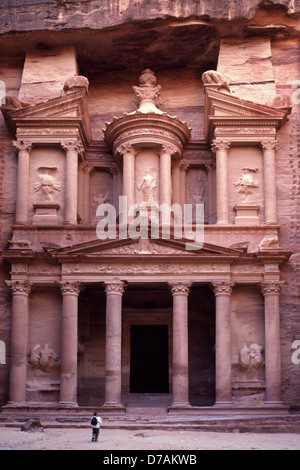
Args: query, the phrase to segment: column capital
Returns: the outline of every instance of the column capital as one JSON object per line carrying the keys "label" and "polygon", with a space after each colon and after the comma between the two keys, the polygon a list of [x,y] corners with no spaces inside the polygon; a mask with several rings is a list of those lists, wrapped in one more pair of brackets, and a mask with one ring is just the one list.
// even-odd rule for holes
{"label": "column capital", "polygon": [[160,155],[167,154],[172,156],[177,151],[176,148],[171,145],[166,144],[162,144],[162,149],[161,147]]}
{"label": "column capital", "polygon": [[6,283],[11,289],[13,294],[17,293],[18,294],[22,294],[29,295],[29,294],[31,290],[32,283],[26,280],[9,280],[11,281],[6,281]]}
{"label": "column capital", "polygon": [[81,167],[83,172],[87,174],[89,174],[93,172],[94,168],[94,167],[89,164],[85,161],[86,162],[83,162]]}
{"label": "column capital", "polygon": [[81,283],[77,281],[62,281],[57,283],[59,284],[61,291],[62,295],[74,295],[78,296],[80,292],[81,288]]}
{"label": "column capital", "polygon": [[192,285],[192,282],[186,281],[175,281],[173,282],[168,282],[168,284],[172,293],[172,295],[181,295],[183,294],[187,296],[189,294],[191,285]]}
{"label": "column capital", "polygon": [[230,147],[231,143],[232,142],[228,141],[213,139],[211,147],[213,152],[215,152],[219,150],[222,150],[227,151]]}
{"label": "column capital", "polygon": [[271,295],[279,295],[281,290],[281,289],[285,283],[285,281],[264,281],[259,284],[261,291],[262,292],[264,296]]}
{"label": "column capital", "polygon": [[231,295],[232,291],[232,287],[234,286],[234,283],[230,281],[213,281],[211,284],[211,286],[216,296],[219,295]]}
{"label": "column capital", "polygon": [[30,141],[16,140],[18,141],[13,141],[13,146],[19,151],[26,151],[29,153],[31,152],[32,148],[32,142]]}
{"label": "column capital", "polygon": [[275,140],[269,140],[265,141],[261,141],[261,146],[264,151],[267,150],[273,150],[275,152],[278,148],[278,142]]}
{"label": "column capital", "polygon": [[180,169],[185,170],[183,171],[187,171],[188,170],[190,165],[187,161],[183,159],[184,160],[180,160]]}
{"label": "column capital", "polygon": [[60,143],[61,147],[67,152],[70,151],[77,152],[75,153],[79,154],[83,153],[84,149],[83,146],[79,140],[75,139],[76,140],[62,141]]}
{"label": "column capital", "polygon": [[109,281],[105,282],[105,291],[107,295],[109,294],[113,294],[122,295],[125,289],[125,283],[119,280],[111,280],[113,281]]}
{"label": "column capital", "polygon": [[124,157],[124,155],[128,154],[136,156],[135,155],[137,154],[137,150],[136,149],[132,144],[128,143],[127,144],[123,144],[118,147],[117,149],[117,153]]}

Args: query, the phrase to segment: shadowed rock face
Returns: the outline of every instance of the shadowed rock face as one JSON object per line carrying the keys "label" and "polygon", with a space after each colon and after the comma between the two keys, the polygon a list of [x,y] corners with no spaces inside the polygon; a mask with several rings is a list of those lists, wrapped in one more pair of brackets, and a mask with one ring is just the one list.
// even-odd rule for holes
{"label": "shadowed rock face", "polygon": [[[219,38],[228,35],[245,36],[265,35],[273,37],[299,34],[297,20],[300,13],[300,0],[283,0],[263,2],[256,0],[221,2],[192,0],[185,2],[174,0],[168,2],[159,0],[118,0],[102,1],[58,0],[54,1],[44,0],[1,0],[2,8],[0,12],[0,51],[14,55],[25,53],[25,49],[39,48],[48,52],[63,42],[65,46],[72,45],[76,47],[81,74],[86,75],[91,66],[96,74],[109,69],[130,70],[137,73],[151,64],[152,68],[165,68],[181,66],[190,66],[200,69],[215,68],[219,49]],[[277,23],[280,15],[280,26],[266,23]],[[269,11],[276,17],[268,18]],[[79,35],[74,35],[74,30],[80,31]],[[11,42],[11,32],[15,38]]]}

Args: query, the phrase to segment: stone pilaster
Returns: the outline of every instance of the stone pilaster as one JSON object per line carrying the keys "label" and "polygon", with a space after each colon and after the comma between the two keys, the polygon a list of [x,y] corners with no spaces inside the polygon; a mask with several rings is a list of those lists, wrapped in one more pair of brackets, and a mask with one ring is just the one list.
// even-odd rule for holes
{"label": "stone pilaster", "polygon": [[262,141],[261,144],[263,151],[264,178],[264,192],[265,214],[265,224],[277,224],[277,207],[276,184],[275,154],[278,145],[276,141]]}
{"label": "stone pilaster", "polygon": [[26,388],[27,366],[27,349],[28,333],[29,311],[29,295],[31,288],[31,283],[27,281],[24,280],[20,281],[5,281],[11,287],[12,293],[12,305],[11,328],[10,361],[10,374],[9,397],[9,404],[17,406],[24,405],[26,402]]}
{"label": "stone pilaster", "polygon": [[65,224],[77,224],[77,215],[78,193],[78,156],[83,150],[83,148],[79,141],[76,140],[72,141],[65,141],[61,142],[61,147],[65,150],[66,154],[66,177],[65,200]]}
{"label": "stone pilaster", "polygon": [[224,141],[220,141],[215,139],[212,145],[212,149],[216,155],[216,197],[217,219],[217,224],[229,224],[229,209],[228,204],[229,200],[228,187],[228,162],[227,153],[230,146],[230,142]]}
{"label": "stone pilaster", "polygon": [[279,300],[281,288],[284,282],[280,281],[268,281],[260,283],[261,290],[264,296],[265,324],[265,379],[266,383],[265,404],[273,406],[276,405],[282,405],[281,392],[281,362],[280,339],[280,315]]}
{"label": "stone pilaster", "polygon": [[30,154],[32,147],[31,142],[23,141],[14,141],[13,144],[18,151],[18,160],[17,187],[16,210],[16,215],[15,224],[28,224],[28,214],[29,192],[29,178],[30,158]]}
{"label": "stone pilaster", "polygon": [[[128,144],[123,146],[119,149],[120,154],[123,155],[123,196],[127,197],[127,218],[128,216],[128,211],[131,206],[135,204],[135,161],[136,151],[133,146]],[[128,222],[130,219],[128,217]]]}

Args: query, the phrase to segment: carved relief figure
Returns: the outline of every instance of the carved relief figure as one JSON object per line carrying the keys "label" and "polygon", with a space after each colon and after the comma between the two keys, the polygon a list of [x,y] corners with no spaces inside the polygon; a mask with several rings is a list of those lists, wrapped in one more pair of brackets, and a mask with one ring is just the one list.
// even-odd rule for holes
{"label": "carved relief figure", "polygon": [[55,167],[39,167],[37,171],[38,171],[39,180],[38,183],[34,184],[34,191],[36,192],[41,191],[43,198],[46,202],[52,202],[55,191],[60,191],[61,187],[59,183],[57,183],[54,177],[54,172],[58,169]]}
{"label": "carved relief figure", "polygon": [[142,191],[143,195],[143,202],[146,204],[150,204],[155,202],[155,189],[157,188],[157,184],[156,177],[149,174],[147,174],[139,185],[138,188],[139,191]]}
{"label": "carved relief figure", "polygon": [[244,371],[251,372],[255,371],[264,365],[263,357],[262,352],[263,347],[253,342],[248,348],[245,343],[239,354],[239,360],[240,366]]}
{"label": "carved relief figure", "polygon": [[44,372],[48,372],[59,367],[60,363],[58,356],[55,353],[47,344],[43,348],[38,344],[31,350],[29,360],[29,364],[35,368],[42,370]]}
{"label": "carved relief figure", "polygon": [[242,174],[239,179],[239,180],[233,183],[234,186],[239,188],[238,191],[241,195],[241,202],[246,202],[249,198],[249,197],[252,193],[253,195],[254,189],[258,187],[258,183],[253,177],[253,173],[256,173],[258,170],[258,168],[252,168],[244,167],[246,168],[242,168]]}

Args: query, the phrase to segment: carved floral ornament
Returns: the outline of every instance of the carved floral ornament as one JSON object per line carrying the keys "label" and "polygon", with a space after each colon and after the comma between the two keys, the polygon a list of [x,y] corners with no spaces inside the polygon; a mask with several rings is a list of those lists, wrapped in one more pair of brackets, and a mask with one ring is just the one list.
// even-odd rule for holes
{"label": "carved floral ornament", "polygon": [[219,295],[231,295],[232,291],[232,287],[234,286],[234,283],[230,281],[213,281],[211,285],[214,292],[216,296]]}
{"label": "carved floral ornament", "polygon": [[16,141],[13,141],[13,145],[19,152],[24,151],[28,153],[30,153],[32,149],[32,142],[28,141],[20,140]]}
{"label": "carved floral ornament", "polygon": [[79,295],[81,288],[81,283],[77,281],[61,281],[63,282],[58,282],[59,285],[61,290],[62,295]]}
{"label": "carved floral ornament", "polygon": [[118,295],[122,295],[125,289],[125,285],[124,282],[117,280],[113,280],[109,282],[106,282],[105,285],[105,291],[107,295],[113,294]]}
{"label": "carved floral ornament", "polygon": [[261,282],[259,285],[262,293],[263,293],[264,296],[271,295],[279,295],[281,290],[281,289],[285,283],[285,281],[264,281],[266,282]]}
{"label": "carved floral ornament", "polygon": [[29,294],[31,290],[32,283],[26,280],[15,280],[13,281],[6,281],[6,283],[11,289],[13,294],[20,294],[29,295]]}
{"label": "carved floral ornament", "polygon": [[192,284],[191,282],[177,281],[179,282],[169,282],[169,286],[172,293],[172,295],[188,295],[190,291],[190,288]]}

